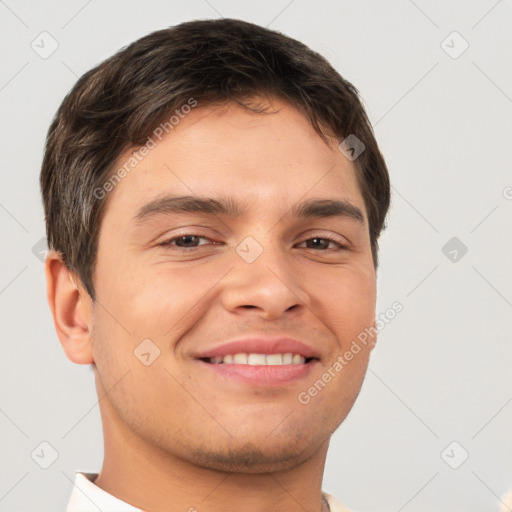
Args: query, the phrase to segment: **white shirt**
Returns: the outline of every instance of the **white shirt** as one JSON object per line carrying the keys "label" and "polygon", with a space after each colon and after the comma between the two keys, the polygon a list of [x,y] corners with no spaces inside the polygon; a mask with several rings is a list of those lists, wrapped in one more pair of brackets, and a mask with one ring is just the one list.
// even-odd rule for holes
{"label": "white shirt", "polygon": [[[93,482],[98,474],[94,473],[76,472],[74,486],[66,512],[142,512],[142,510],[131,505],[113,496],[97,486]],[[331,495],[323,492],[329,504],[331,512],[351,512],[346,508]]]}

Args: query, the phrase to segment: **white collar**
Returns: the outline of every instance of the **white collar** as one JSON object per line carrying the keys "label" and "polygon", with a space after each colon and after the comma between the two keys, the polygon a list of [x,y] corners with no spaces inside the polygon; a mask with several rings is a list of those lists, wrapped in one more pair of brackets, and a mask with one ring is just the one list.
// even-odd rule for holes
{"label": "white collar", "polygon": [[75,476],[74,488],[73,488],[66,512],[142,512],[141,509],[136,508],[108,493],[93,483],[98,474],[94,473],[77,472]]}
{"label": "white collar", "polygon": [[[75,476],[74,488],[73,488],[66,512],[142,512],[142,510],[133,506],[110,494],[97,486],[93,483],[98,474],[96,473],[77,472]],[[335,498],[331,495],[323,492],[330,506],[331,512],[350,512]]]}

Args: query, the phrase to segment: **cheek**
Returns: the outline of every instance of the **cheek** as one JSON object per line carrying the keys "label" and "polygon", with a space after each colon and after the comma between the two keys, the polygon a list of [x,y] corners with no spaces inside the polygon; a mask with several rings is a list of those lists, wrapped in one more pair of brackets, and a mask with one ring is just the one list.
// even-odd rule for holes
{"label": "cheek", "polygon": [[[198,272],[193,268],[177,268],[165,262],[157,263],[144,256],[136,257],[132,254],[116,251],[112,239],[100,240],[95,277],[96,289],[98,300],[111,315],[111,319],[122,325],[132,336],[134,340],[157,337],[171,328],[173,323],[189,309],[194,301],[199,300],[200,284],[204,278],[199,268]],[[116,254],[118,258],[112,258],[111,254]]]}
{"label": "cheek", "polygon": [[355,337],[366,328],[372,325],[375,317],[376,293],[376,284],[373,272],[361,270],[360,268],[339,268],[337,272],[332,272],[327,275],[312,276],[309,295],[312,299],[311,310],[321,318],[341,342],[347,342],[348,338]]}
{"label": "cheek", "polygon": [[101,298],[95,303],[94,308],[92,330],[92,340],[93,352],[95,363],[99,370],[105,377],[114,382],[121,378],[123,374],[129,370],[133,364],[133,350],[136,344],[136,338],[130,334],[129,327],[124,318],[120,316],[118,312],[104,303]]}
{"label": "cheek", "polygon": [[199,265],[177,268],[167,264],[142,266],[139,271],[133,271],[133,278],[124,284],[123,301],[125,309],[123,313],[127,318],[134,336],[154,338],[158,340],[168,339],[174,333],[178,333],[201,319],[205,314],[204,305],[209,303],[223,277],[229,270],[229,266],[219,265],[217,261]]}

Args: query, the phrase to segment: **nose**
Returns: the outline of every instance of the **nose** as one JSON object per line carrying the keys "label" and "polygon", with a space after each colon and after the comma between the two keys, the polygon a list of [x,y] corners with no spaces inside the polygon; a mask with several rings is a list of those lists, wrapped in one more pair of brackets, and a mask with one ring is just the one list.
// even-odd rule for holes
{"label": "nose", "polygon": [[250,263],[246,261],[235,252],[234,257],[234,266],[224,282],[221,300],[225,309],[231,313],[270,320],[275,320],[284,314],[297,313],[307,306],[307,298],[299,283],[298,277],[294,271],[294,267],[288,260],[284,251],[274,245],[267,244],[258,258]]}

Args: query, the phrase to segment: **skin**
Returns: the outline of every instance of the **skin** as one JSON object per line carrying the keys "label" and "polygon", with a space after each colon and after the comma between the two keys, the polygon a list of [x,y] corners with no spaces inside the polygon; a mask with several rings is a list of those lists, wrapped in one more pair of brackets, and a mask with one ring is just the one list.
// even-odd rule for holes
{"label": "skin", "polygon": [[[97,300],[93,302],[76,276],[70,273],[56,252],[50,252],[46,265],[49,301],[59,339],[68,358],[78,364],[93,364],[104,433],[105,460],[95,484],[130,504],[152,512],[197,510],[203,512],[322,511],[321,482],[330,436],[347,416],[360,390],[375,339],[368,343],[306,406],[297,400],[298,393],[307,390],[375,319],[376,280],[364,202],[356,178],[355,166],[335,146],[325,144],[302,114],[286,102],[272,98],[274,114],[254,114],[236,105],[196,108],[179,123],[110,194],[101,227],[94,279]],[[230,340],[260,334],[283,334],[317,348],[321,360],[307,377],[283,386],[254,386],[206,371],[194,356],[204,350]],[[227,196],[247,206],[239,217],[198,213],[157,215],[137,224],[132,218],[149,201],[168,195]],[[345,200],[363,211],[363,223],[348,217],[316,218],[286,218],[293,204],[311,198]],[[160,356],[147,367],[133,355],[134,349],[147,337],[160,349]],[[249,235],[261,245],[263,253],[250,265],[234,249]],[[177,245],[161,246],[161,242],[188,234],[206,238],[192,239],[198,247],[179,251]],[[311,245],[311,239],[332,236],[347,249],[329,241]],[[118,161],[121,167],[130,153],[126,153]]]}

